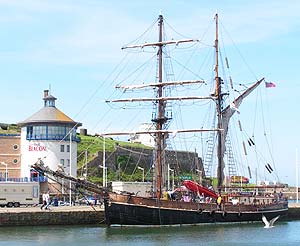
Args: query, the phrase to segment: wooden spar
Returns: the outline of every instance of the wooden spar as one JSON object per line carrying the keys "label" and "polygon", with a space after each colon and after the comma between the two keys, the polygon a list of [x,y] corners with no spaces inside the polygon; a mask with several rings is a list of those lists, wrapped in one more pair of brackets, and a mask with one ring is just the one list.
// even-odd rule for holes
{"label": "wooden spar", "polygon": [[95,135],[102,136],[106,136],[123,135],[129,135],[146,134],[155,134],[159,133],[170,134],[184,133],[195,132],[202,132],[217,131],[221,131],[224,129],[184,129],[180,130],[152,130],[146,131],[128,132],[121,132],[105,133],[97,134]]}
{"label": "wooden spar", "polygon": [[[156,197],[161,199],[162,195],[162,160],[163,148],[165,145],[165,135],[162,133],[158,132],[156,135],[156,174],[157,172],[156,179]],[[159,43],[161,43],[157,46],[159,47],[158,54],[158,82],[161,83],[163,82],[162,74],[163,66],[162,56],[163,52],[162,51],[163,45],[164,45],[162,41],[163,35],[163,16],[159,14]],[[162,130],[164,125],[166,121],[165,112],[165,105],[166,107],[165,101],[161,100],[158,100],[158,115],[156,119],[155,118],[156,128],[159,132],[160,131]],[[163,94],[163,88],[158,86],[157,95],[158,98],[162,98]]]}
{"label": "wooden spar", "polygon": [[[219,77],[219,73],[218,69],[219,65],[219,55],[218,34],[218,14],[216,14],[215,17],[216,32],[215,45],[215,57],[216,61],[215,70],[215,79],[216,83],[215,96],[218,98],[216,99],[217,115],[218,119],[217,128],[221,129],[222,127],[222,107],[221,82],[221,78]],[[222,141],[222,132],[219,131],[217,134],[218,138],[217,156],[218,162],[217,174],[219,191],[220,192],[222,184],[223,184],[223,165],[222,148],[224,148]]]}
{"label": "wooden spar", "polygon": [[165,45],[174,44],[178,45],[178,44],[182,43],[193,42],[199,42],[199,40],[197,39],[184,39],[186,40],[181,40],[173,41],[175,40],[167,41],[162,41],[150,43],[146,43],[139,45],[125,46],[120,49],[138,48],[142,48],[152,46],[156,46],[161,47]]}
{"label": "wooden spar", "polygon": [[107,191],[108,190],[104,188],[86,180],[82,180],[80,179],[67,174],[61,171],[55,171],[51,170],[47,165],[46,167],[41,159],[39,159],[35,164],[31,165],[31,169],[32,168],[38,172],[39,174],[48,176],[50,179],[50,176],[54,178],[55,179],[60,178],[68,180],[73,182],[79,187],[81,187],[93,192],[95,192],[99,194],[105,194]]}
{"label": "wooden spar", "polygon": [[120,89],[125,89],[123,90],[132,89],[137,89],[149,87],[155,87],[166,86],[177,85],[194,84],[201,83],[205,83],[205,81],[203,80],[193,80],[189,81],[172,81],[157,83],[144,84],[138,85],[120,86],[115,86],[115,88]]}
{"label": "wooden spar", "polygon": [[136,98],[122,99],[108,100],[104,101],[107,103],[114,102],[135,102],[152,101],[161,101],[161,102],[173,100],[202,100],[200,99],[207,100],[209,99],[214,101],[215,97],[209,96],[191,96],[189,97],[166,97],[148,98]]}

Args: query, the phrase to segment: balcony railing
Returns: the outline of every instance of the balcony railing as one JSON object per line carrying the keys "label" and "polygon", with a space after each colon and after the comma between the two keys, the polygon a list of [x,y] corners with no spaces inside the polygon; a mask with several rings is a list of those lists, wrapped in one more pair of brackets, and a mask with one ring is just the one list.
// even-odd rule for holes
{"label": "balcony railing", "polygon": [[28,182],[47,182],[48,180],[48,178],[43,176],[38,176],[40,177],[34,177],[30,178],[26,177],[22,178],[7,178],[7,180],[3,177],[0,178],[1,183],[2,182],[4,181],[11,182],[25,182],[23,183]]}
{"label": "balcony railing", "polygon": [[[26,140],[48,140],[65,141],[70,141],[69,138],[69,136],[66,137],[65,135],[61,134],[50,134],[46,135],[40,134],[27,134],[26,136]],[[79,138],[81,137],[73,136],[72,137],[72,141],[79,143],[81,139]]]}

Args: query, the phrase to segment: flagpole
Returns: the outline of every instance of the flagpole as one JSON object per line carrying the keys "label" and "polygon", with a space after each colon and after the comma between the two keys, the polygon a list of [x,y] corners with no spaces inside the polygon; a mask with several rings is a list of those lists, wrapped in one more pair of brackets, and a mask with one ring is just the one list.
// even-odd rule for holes
{"label": "flagpole", "polygon": [[298,178],[298,150],[296,147],[296,203],[300,202],[299,201],[299,196],[298,191],[299,187],[298,180],[299,176]]}

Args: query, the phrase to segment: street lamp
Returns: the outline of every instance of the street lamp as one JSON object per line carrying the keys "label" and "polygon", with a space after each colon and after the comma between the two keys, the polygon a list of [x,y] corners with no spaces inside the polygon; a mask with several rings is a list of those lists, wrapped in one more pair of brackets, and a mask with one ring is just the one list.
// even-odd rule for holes
{"label": "street lamp", "polygon": [[103,160],[102,165],[99,165],[99,168],[100,166],[103,170],[103,187],[107,187],[107,174],[106,159],[105,153],[106,153],[105,137],[104,135],[103,138]]}
{"label": "street lamp", "polygon": [[139,166],[137,168],[140,170],[142,170],[142,182],[144,182],[144,168]]}
{"label": "street lamp", "polygon": [[6,166],[5,173],[5,180],[7,183],[8,173],[8,164],[4,163],[5,162],[0,162],[1,164]]}
{"label": "street lamp", "polygon": [[99,167],[103,169],[103,187],[107,187],[107,167],[103,166],[104,165],[99,165]]}

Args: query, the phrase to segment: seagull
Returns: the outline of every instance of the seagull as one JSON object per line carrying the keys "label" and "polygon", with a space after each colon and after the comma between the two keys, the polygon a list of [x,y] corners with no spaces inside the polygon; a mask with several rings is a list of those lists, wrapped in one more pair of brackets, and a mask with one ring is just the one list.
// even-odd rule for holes
{"label": "seagull", "polygon": [[262,221],[263,221],[265,225],[264,228],[270,228],[275,227],[272,225],[276,222],[275,221],[281,216],[279,215],[269,221],[267,219],[263,214],[262,217]]}

